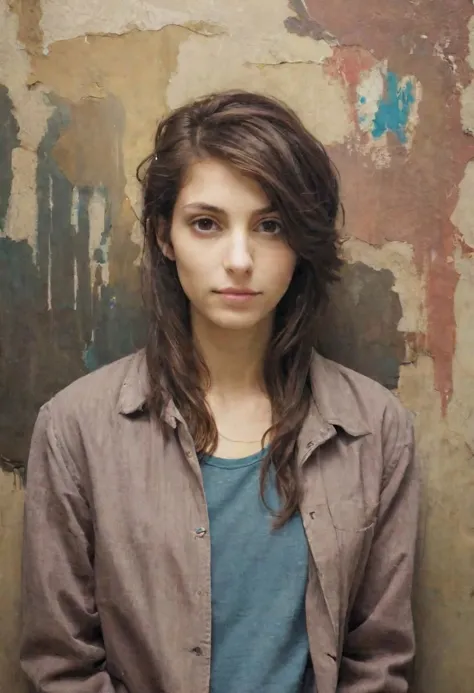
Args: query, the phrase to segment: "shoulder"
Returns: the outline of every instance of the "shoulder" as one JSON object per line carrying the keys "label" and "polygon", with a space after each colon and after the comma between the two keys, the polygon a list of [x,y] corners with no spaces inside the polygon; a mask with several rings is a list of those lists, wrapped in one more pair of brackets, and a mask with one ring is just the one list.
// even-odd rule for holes
{"label": "shoulder", "polygon": [[120,397],[124,383],[128,382],[131,371],[138,370],[144,357],[142,352],[137,352],[98,369],[84,376],[73,382],[54,396],[50,403],[54,407],[64,407],[79,410],[84,408],[109,407],[116,408],[120,406]]}
{"label": "shoulder", "polygon": [[102,367],[78,379],[56,394],[41,410],[49,414],[50,423],[58,436],[67,438],[76,435],[79,431],[92,433],[102,428],[106,429],[113,425],[123,408],[134,394],[136,400],[145,400],[146,396],[145,357],[141,351]]}
{"label": "shoulder", "polygon": [[411,445],[413,440],[413,416],[402,404],[397,396],[377,382],[357,372],[314,353],[312,369],[312,385],[316,403],[322,415],[328,422],[342,427],[351,435],[368,435],[383,446],[385,460],[391,459],[399,446]]}

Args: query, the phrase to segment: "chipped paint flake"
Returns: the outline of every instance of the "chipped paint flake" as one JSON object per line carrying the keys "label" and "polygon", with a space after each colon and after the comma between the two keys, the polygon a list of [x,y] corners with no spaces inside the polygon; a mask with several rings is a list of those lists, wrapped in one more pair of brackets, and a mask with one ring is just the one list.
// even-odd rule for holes
{"label": "chipped paint flake", "polygon": [[25,239],[35,249],[37,215],[36,184],[37,157],[35,153],[21,148],[15,148],[12,152],[12,168],[13,176],[5,229],[6,235],[12,239],[18,241]]}
{"label": "chipped paint flake", "polygon": [[463,129],[467,134],[474,135],[474,80],[470,85],[463,90],[461,97],[461,117]]}
{"label": "chipped paint flake", "polygon": [[451,220],[458,229],[464,241],[472,248],[474,248],[474,213],[473,202],[474,180],[474,161],[470,161],[467,165],[464,177],[459,187],[459,195],[456,207],[452,215]]}
{"label": "chipped paint flake", "polygon": [[[89,249],[90,247],[90,259],[93,266],[100,265],[101,269],[102,283],[108,284],[108,248],[110,237],[110,223],[108,220],[109,212],[105,195],[105,191],[99,189],[95,189],[90,197],[88,208],[89,212],[90,236]],[[94,273],[92,273],[92,285],[95,282]]]}
{"label": "chipped paint flake", "polygon": [[468,24],[469,36],[469,41],[467,61],[468,65],[474,70],[474,13]]}
{"label": "chipped paint flake", "polygon": [[71,208],[71,223],[77,234],[78,230],[79,205],[80,200],[79,195],[79,190],[77,186],[74,186],[72,195]]}
{"label": "chipped paint flake", "polygon": [[119,4],[114,0],[91,0],[86,6],[78,0],[71,0],[66,3],[62,0],[42,0],[43,15],[41,22],[45,46],[61,41],[91,34],[124,34],[137,29],[143,31],[157,31],[170,26],[179,26],[212,41],[217,34],[227,34],[228,38],[240,42],[243,56],[248,55],[249,59],[254,61],[253,54],[258,52],[260,56],[255,62],[265,62],[271,53],[285,61],[285,47],[296,47],[308,54],[318,50],[317,42],[308,37],[297,37],[284,30],[284,23],[288,16],[288,4],[282,1],[273,3],[270,10],[268,3],[251,0],[242,0],[238,3],[218,2],[198,3],[194,0],[163,0],[159,2],[147,0],[122,0]]}
{"label": "chipped paint flake", "polygon": [[18,42],[17,37],[19,26],[19,21],[16,15],[8,11],[8,3],[0,1],[0,83],[7,87],[15,108],[15,112],[19,128],[19,138],[23,146],[31,150],[35,151],[45,131],[48,118],[53,110],[45,97],[47,90],[40,84],[33,90],[28,89],[30,73],[30,66],[27,53],[22,44]]}

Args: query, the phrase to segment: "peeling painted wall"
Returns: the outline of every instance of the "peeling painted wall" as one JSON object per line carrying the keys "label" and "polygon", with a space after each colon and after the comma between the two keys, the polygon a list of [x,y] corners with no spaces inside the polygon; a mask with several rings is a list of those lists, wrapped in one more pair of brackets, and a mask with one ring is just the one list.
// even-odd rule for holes
{"label": "peeling painted wall", "polygon": [[137,163],[148,153],[157,119],[185,100],[216,88],[243,87],[269,92],[289,102],[327,146],[341,171],[347,219],[345,251],[348,261],[342,285],[334,292],[332,317],[321,328],[320,347],[326,353],[397,390],[404,404],[414,411],[426,486],[416,600],[419,652],[414,693],[470,693],[474,677],[474,261],[474,23],[472,4],[464,0],[425,0],[394,4],[384,0],[331,0],[242,0],[238,3],[186,0],[121,1],[107,0],[0,0],[0,679],[0,691],[19,693],[25,689],[18,670],[19,576],[23,493],[21,476],[33,423],[40,404],[76,377],[133,349],[143,338],[138,269],[140,255],[139,196],[134,174]]}

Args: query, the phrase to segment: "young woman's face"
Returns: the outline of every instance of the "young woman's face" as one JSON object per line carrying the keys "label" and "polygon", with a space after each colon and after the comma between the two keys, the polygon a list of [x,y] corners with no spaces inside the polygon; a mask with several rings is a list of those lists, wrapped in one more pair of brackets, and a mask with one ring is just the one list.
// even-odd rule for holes
{"label": "young woman's face", "polygon": [[266,195],[256,182],[244,176],[232,166],[215,159],[207,159],[191,166],[175,205],[171,226],[170,243],[164,247],[165,254],[175,262],[182,287],[190,302],[193,318],[199,318],[225,329],[248,329],[272,320],[274,310],[290,284],[296,264],[296,256],[285,240],[278,214],[272,210]]}

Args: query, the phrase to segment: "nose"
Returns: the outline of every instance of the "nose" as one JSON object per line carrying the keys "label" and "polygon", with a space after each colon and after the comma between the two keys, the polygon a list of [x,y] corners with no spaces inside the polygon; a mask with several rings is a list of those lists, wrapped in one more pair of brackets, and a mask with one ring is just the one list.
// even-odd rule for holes
{"label": "nose", "polygon": [[224,263],[225,268],[228,272],[235,273],[246,274],[250,273],[253,267],[253,253],[251,247],[250,238],[246,231],[235,230],[229,234]]}

